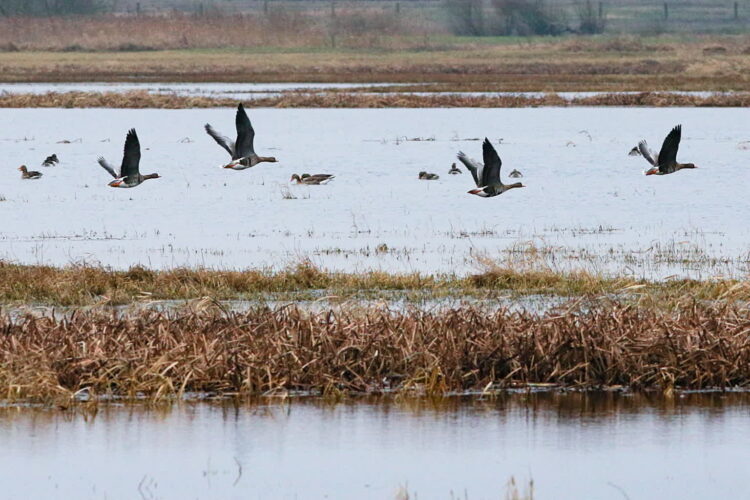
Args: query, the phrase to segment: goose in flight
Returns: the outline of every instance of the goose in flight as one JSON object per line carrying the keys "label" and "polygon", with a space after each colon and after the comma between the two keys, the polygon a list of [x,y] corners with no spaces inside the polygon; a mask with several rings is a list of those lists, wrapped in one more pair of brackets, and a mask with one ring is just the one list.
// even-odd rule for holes
{"label": "goose in flight", "polygon": [[500,172],[502,163],[495,149],[486,137],[483,143],[483,155],[484,165],[466,156],[463,152],[459,152],[457,157],[467,168],[472,175],[478,188],[468,191],[468,193],[483,197],[493,197],[501,194],[511,189],[525,187],[522,183],[518,182],[510,185],[503,184],[500,179]]}
{"label": "goose in flight", "polygon": [[519,171],[515,169],[511,171],[509,175],[510,178],[522,178],[523,176],[523,174]]}
{"label": "goose in flight", "polygon": [[298,184],[318,185],[327,183],[332,180],[336,176],[328,174],[316,174],[312,175],[308,174],[303,174],[300,176],[297,174],[293,174],[291,177],[290,182],[294,181]]}
{"label": "goose in flight", "polygon": [[692,163],[683,164],[676,161],[676,157],[681,139],[681,125],[676,125],[670,132],[665,139],[658,155],[653,153],[649,148],[645,140],[640,141],[637,147],[638,151],[652,166],[644,175],[663,175],[670,174],[682,169],[698,167]]}
{"label": "goose in flight", "polygon": [[108,184],[112,187],[125,188],[131,188],[139,185],[146,180],[161,177],[156,173],[145,175],[140,174],[139,170],[139,166],[141,155],[139,140],[137,135],[135,129],[130,129],[127,134],[124,149],[124,153],[121,168],[120,166],[119,176],[114,167],[110,164],[102,157],[98,157],[98,163],[115,179]]}
{"label": "goose in flight", "polygon": [[254,166],[262,162],[277,162],[276,157],[262,157],[257,155],[254,150],[254,139],[255,133],[242,103],[240,103],[237,109],[235,121],[236,125],[237,137],[235,142],[217,132],[209,123],[205,125],[206,132],[223,148],[230,154],[232,161],[222,167],[237,170],[243,170]]}
{"label": "goose in flight", "polygon": [[17,169],[22,172],[22,179],[37,179],[41,178],[43,174],[41,172],[35,171],[28,171],[27,167],[23,164],[22,166]]}

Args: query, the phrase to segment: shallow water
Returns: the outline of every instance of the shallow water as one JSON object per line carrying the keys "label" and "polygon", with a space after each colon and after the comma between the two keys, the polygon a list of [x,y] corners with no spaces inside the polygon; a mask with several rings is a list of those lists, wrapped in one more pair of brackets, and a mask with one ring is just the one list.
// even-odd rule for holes
{"label": "shallow water", "polygon": [[522,484],[533,478],[537,499],[665,499],[745,498],[750,486],[746,453],[750,444],[750,399],[747,394],[689,394],[670,399],[610,394],[523,393],[484,400],[457,397],[433,402],[355,401],[331,406],[312,399],[238,406],[188,402],[171,408],[149,410],[136,406],[105,405],[95,414],[0,407],[0,434],[3,444],[0,453],[4,498],[158,498],[393,499],[399,487],[406,487],[413,498],[503,499],[510,476]]}
{"label": "shallow water", "polygon": [[[251,109],[258,152],[277,156],[281,162],[238,172],[218,168],[229,157],[201,129],[206,122],[233,136],[233,109],[180,110],[42,109],[2,109],[0,119],[6,126],[0,140],[5,163],[0,178],[0,258],[26,263],[65,264],[82,262],[124,268],[137,264],[155,268],[202,266],[218,268],[281,268],[307,258],[323,268],[350,271],[381,269],[393,272],[474,273],[484,258],[520,266],[530,262],[556,269],[581,269],[650,278],[742,275],[748,271],[750,205],[746,194],[750,179],[750,137],[744,127],[746,109],[535,108],[517,109]],[[472,185],[469,174],[446,175],[459,150],[481,159],[481,138],[488,136],[497,144],[505,177],[511,168],[522,170],[525,187],[491,200],[466,194]],[[701,168],[663,177],[642,175],[646,161],[626,154],[640,138],[646,137],[654,150],[674,124],[683,123],[683,141],[678,158],[698,164]],[[164,177],[129,190],[107,188],[110,179],[95,161],[100,154],[119,164],[126,129],[137,127],[143,148],[142,172],[158,172]],[[34,168],[53,151],[63,160],[59,167],[44,168],[41,181],[22,181],[15,167],[24,163]],[[335,180],[327,186],[290,186],[291,173],[335,173]],[[441,174],[438,181],[418,181],[420,169]]]}
{"label": "shallow water", "polygon": [[[247,100],[278,96],[284,93],[297,91],[310,92],[333,90],[377,89],[379,93],[365,93],[365,95],[383,95],[390,88],[413,84],[385,83],[366,83],[362,84],[352,83],[142,83],[120,82],[73,82],[69,83],[0,83],[0,93],[15,94],[42,94],[50,92],[118,92],[122,93],[136,90],[156,94],[167,94],[196,97],[233,98]],[[459,96],[503,96],[544,97],[549,92],[456,92],[429,91],[425,92],[405,92],[416,95],[434,95],[447,94]],[[555,94],[565,99],[583,98],[606,94],[639,94],[633,91],[621,92],[607,92],[586,91],[582,92],[556,92]],[[661,91],[661,93],[706,97],[713,95],[726,95],[737,94],[732,92],[682,91]]]}

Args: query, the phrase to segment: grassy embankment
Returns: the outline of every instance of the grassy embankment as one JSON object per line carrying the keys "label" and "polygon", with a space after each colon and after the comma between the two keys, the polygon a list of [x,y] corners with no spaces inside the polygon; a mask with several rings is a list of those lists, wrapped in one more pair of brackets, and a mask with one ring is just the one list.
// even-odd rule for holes
{"label": "grassy embankment", "polygon": [[310,299],[326,296],[343,299],[389,297],[396,295],[417,300],[450,297],[491,298],[501,296],[545,295],[571,297],[616,296],[631,303],[668,309],[679,307],[689,301],[750,301],[750,283],[744,280],[728,279],[702,281],[679,279],[657,282],[626,278],[612,278],[585,272],[563,273],[549,269],[528,267],[519,269],[489,264],[481,271],[466,277],[372,272],[355,274],[324,271],[307,262],[279,271],[248,270],[240,271],[200,269],[182,269],[155,271],[138,267],[125,271],[115,271],[97,267],[66,267],[26,266],[0,262],[0,304],[13,305],[34,304],[60,306],[120,305],[162,300],[190,300],[208,297],[215,300]]}

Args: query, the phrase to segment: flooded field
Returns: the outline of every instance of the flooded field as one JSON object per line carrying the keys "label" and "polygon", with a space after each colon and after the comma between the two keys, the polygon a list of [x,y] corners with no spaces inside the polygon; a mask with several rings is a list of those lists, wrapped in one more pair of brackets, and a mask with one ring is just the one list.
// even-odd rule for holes
{"label": "flooded field", "polygon": [[185,498],[364,499],[411,498],[504,499],[509,478],[514,477],[521,490],[533,479],[536,499],[664,499],[742,498],[750,486],[745,459],[750,441],[750,401],[745,393],[684,394],[669,398],[617,394],[533,393],[511,394],[493,399],[455,397],[429,401],[358,400],[330,405],[314,399],[270,400],[254,404],[187,403],[150,409],[140,406],[100,405],[97,410],[62,411],[0,407],[0,434],[4,437],[1,458],[4,498]]}
{"label": "flooded field", "polygon": [[[8,125],[0,138],[4,158],[0,181],[0,259],[31,264],[100,264],[124,269],[137,263],[148,267],[279,268],[307,259],[325,269],[355,271],[372,269],[467,274],[486,261],[547,267],[557,270],[577,269],[646,278],[736,276],[748,272],[748,238],[746,188],[750,179],[750,138],[741,126],[745,109],[537,108],[533,109],[394,109],[372,110],[326,109],[250,109],[258,152],[276,156],[281,161],[238,172],[218,168],[228,157],[201,128],[207,121],[226,134],[234,136],[234,110],[2,109],[0,119]],[[459,149],[481,159],[481,137],[493,140],[504,162],[503,179],[514,168],[522,171],[526,187],[487,201],[465,193],[473,187],[469,174],[447,175]],[[643,137],[657,150],[665,134],[677,123],[683,123],[683,140],[678,158],[695,163],[701,168],[664,177],[643,177],[646,161],[626,154]],[[108,189],[108,174],[95,163],[100,154],[119,165],[126,130],[136,126],[143,147],[142,173],[157,172],[164,177],[131,190]],[[298,186],[288,183],[292,173],[333,173],[337,178],[327,186]],[[21,163],[44,173],[40,181],[23,181],[16,169]],[[54,152],[62,159],[58,167],[38,167],[43,159]],[[421,169],[440,174],[438,181],[418,181]]]}

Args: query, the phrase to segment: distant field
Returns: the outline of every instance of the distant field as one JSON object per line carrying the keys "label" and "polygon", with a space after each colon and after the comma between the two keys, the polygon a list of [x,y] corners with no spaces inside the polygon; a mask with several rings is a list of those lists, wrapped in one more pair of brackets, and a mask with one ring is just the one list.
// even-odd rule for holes
{"label": "distant field", "polygon": [[640,91],[677,90],[750,91],[750,37],[744,36],[690,36],[629,37],[489,38],[475,39],[443,36],[435,38],[395,37],[388,38],[391,48],[325,48],[305,49],[274,46],[237,49],[192,49],[160,51],[22,51],[0,52],[0,82],[110,81],[195,82],[404,82],[420,84],[403,90],[479,91]]}

